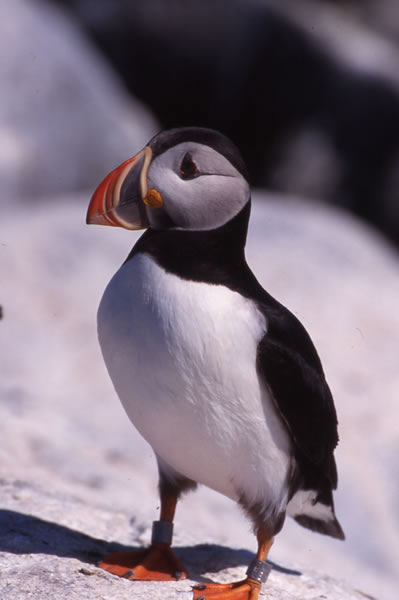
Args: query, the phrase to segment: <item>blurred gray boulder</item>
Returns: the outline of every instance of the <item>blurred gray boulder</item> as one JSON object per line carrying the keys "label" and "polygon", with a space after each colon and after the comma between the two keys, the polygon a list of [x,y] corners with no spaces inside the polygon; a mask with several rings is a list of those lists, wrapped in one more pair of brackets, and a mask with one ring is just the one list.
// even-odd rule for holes
{"label": "blurred gray boulder", "polygon": [[[231,0],[227,2],[211,0],[148,0],[141,2],[126,0],[50,0],[71,12],[93,41],[108,58],[131,92],[153,110],[164,128],[192,124],[220,129],[238,144],[245,158],[253,184],[278,191],[326,201],[342,206],[378,227],[399,245],[399,205],[398,198],[399,164],[399,52],[394,43],[369,29],[356,18],[356,11],[345,10],[346,2],[319,0]],[[394,0],[372,3],[380,16]],[[359,6],[370,2],[357,2],[359,15],[365,8]]]}
{"label": "blurred gray boulder", "polygon": [[0,28],[0,78],[2,83],[0,101],[0,176],[2,183],[2,202],[25,197],[31,198],[63,191],[93,187],[111,166],[119,164],[144,144],[156,129],[155,120],[143,106],[126,94],[117,77],[75,26],[55,8],[37,0],[0,0],[1,15]]}

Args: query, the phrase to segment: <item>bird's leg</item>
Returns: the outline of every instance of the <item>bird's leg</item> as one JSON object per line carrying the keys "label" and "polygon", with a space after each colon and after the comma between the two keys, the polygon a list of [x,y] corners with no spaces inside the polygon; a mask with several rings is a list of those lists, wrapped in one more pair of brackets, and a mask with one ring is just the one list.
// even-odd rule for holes
{"label": "bird's leg", "polygon": [[187,576],[183,565],[171,548],[173,529],[173,521],[179,493],[175,488],[161,485],[160,495],[161,501],[160,520],[153,523],[151,544],[149,548],[137,551],[117,552],[107,556],[98,566],[114,574],[127,579],[136,580],[168,581],[181,579]]}
{"label": "bird's leg", "polygon": [[257,534],[258,545],[258,549],[256,557],[248,567],[246,579],[230,584],[200,584],[193,587],[193,600],[206,600],[209,598],[216,600],[257,600],[263,583],[265,582],[272,568],[266,562],[267,556],[274,539],[264,530],[260,529]]}

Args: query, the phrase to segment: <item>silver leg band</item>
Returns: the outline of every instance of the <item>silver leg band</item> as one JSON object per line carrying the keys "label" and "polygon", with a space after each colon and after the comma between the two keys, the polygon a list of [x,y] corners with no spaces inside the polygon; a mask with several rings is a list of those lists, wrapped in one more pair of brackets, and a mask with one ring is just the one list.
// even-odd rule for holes
{"label": "silver leg band", "polygon": [[259,560],[256,558],[251,561],[249,565],[246,573],[248,577],[260,583],[265,583],[273,567],[264,561]]}
{"label": "silver leg band", "polygon": [[152,535],[151,542],[152,544],[157,543],[163,543],[171,545],[172,541],[173,533],[173,523],[170,521],[163,520],[153,521],[152,530]]}

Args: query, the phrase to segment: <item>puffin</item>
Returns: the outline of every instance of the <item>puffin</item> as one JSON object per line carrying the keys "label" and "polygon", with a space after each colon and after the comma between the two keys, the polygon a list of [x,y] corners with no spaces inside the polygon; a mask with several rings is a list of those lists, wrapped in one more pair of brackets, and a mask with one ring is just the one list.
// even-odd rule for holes
{"label": "puffin", "polygon": [[245,260],[245,246],[252,202],[246,166],[238,148],[221,132],[199,127],[183,127],[163,131],[153,137],[143,149],[112,171],[97,188],[88,206],[87,223],[145,230],[106,288],[97,314],[98,336],[105,364],[115,389],[130,420],[154,450],[159,472],[160,516],[153,524],[151,545],[143,550],[112,553],[104,558],[99,566],[115,575],[134,580],[176,580],[188,576],[183,565],[171,548],[176,505],[181,495],[203,484],[238,502],[250,520],[257,540],[257,553],[249,566],[244,580],[227,584],[202,583],[192,587],[194,600],[256,600],[271,570],[267,555],[288,514],[305,528],[343,540],[345,536],[334,511],[333,491],[337,486],[337,471],[334,452],[338,442],[336,410],[317,350],[301,322],[261,286]]}

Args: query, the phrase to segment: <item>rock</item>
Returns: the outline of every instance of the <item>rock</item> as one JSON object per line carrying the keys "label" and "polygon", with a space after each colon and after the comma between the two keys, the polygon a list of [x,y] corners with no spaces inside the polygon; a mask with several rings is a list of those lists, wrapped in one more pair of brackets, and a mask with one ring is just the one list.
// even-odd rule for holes
{"label": "rock", "polygon": [[148,111],[137,101],[127,95],[117,77],[68,18],[56,9],[40,1],[16,0],[11,3],[1,0],[7,18],[0,20],[0,76],[3,84],[0,102],[0,175],[2,183],[2,201],[46,196],[63,191],[92,187],[114,164],[118,164],[147,142],[156,129],[156,123]]}
{"label": "rock", "polygon": [[[141,545],[142,531],[145,526],[129,520],[129,515],[91,507],[69,496],[58,494],[19,480],[4,480],[0,481],[2,504],[0,511],[0,565],[2,576],[0,580],[0,596],[9,600],[56,598],[62,600],[100,599],[105,600],[130,600],[146,598],[167,600],[178,598],[188,600],[192,598],[191,587],[199,582],[216,581],[222,582],[243,579],[247,562],[254,557],[250,552],[237,548],[223,547],[215,544],[195,545],[181,537],[176,551],[188,570],[190,578],[176,582],[131,582],[109,574],[96,567],[96,563],[104,554]],[[307,570],[273,564],[273,569],[261,596],[274,600],[302,600],[326,597],[332,600],[364,600],[365,595],[352,589],[343,583]],[[116,543],[103,538],[112,539],[115,534],[122,543]]]}
{"label": "rock", "polygon": [[[0,457],[3,478],[10,483],[17,479],[27,483],[24,505],[18,506],[15,489],[7,495],[7,510],[30,514],[108,542],[141,543],[148,542],[150,524],[157,514],[157,472],[152,452],[134,430],[121,408],[105,370],[96,338],[95,312],[106,283],[126,256],[139,233],[111,228],[87,227],[84,222],[90,194],[78,198],[67,196],[35,205],[34,209],[19,205],[12,212],[3,211],[0,245],[1,301],[6,316],[0,324],[3,350],[0,365]],[[272,549],[269,559],[285,567],[294,564],[299,571],[316,568],[327,576],[346,580],[349,586],[366,591],[381,600],[396,600],[399,557],[397,508],[399,500],[397,469],[398,441],[397,434],[399,374],[397,370],[399,273],[397,256],[378,235],[336,209],[292,199],[256,193],[248,243],[248,260],[263,285],[303,321],[319,350],[337,404],[341,440],[337,454],[340,481],[335,503],[348,540],[343,543],[314,534],[288,520]],[[232,502],[204,488],[184,498],[176,517],[177,545],[210,543],[253,551],[256,546],[247,521]],[[102,580],[77,573],[82,566],[74,562],[75,577],[99,590],[97,597],[116,594],[114,588],[101,588]],[[68,558],[54,557],[61,570],[65,560],[77,560],[80,555]],[[26,565],[31,559],[28,551],[17,558]],[[36,584],[47,577],[46,562]],[[45,490],[47,495],[38,497],[32,489]],[[200,559],[200,569],[209,559]]]}
{"label": "rock", "polygon": [[340,5],[344,7],[347,13],[349,18],[353,18],[362,22],[369,28],[377,32],[383,37],[388,37],[398,44],[399,42],[399,6],[396,0],[381,0],[377,3],[372,0],[366,0],[360,3],[355,0],[341,0]]}

